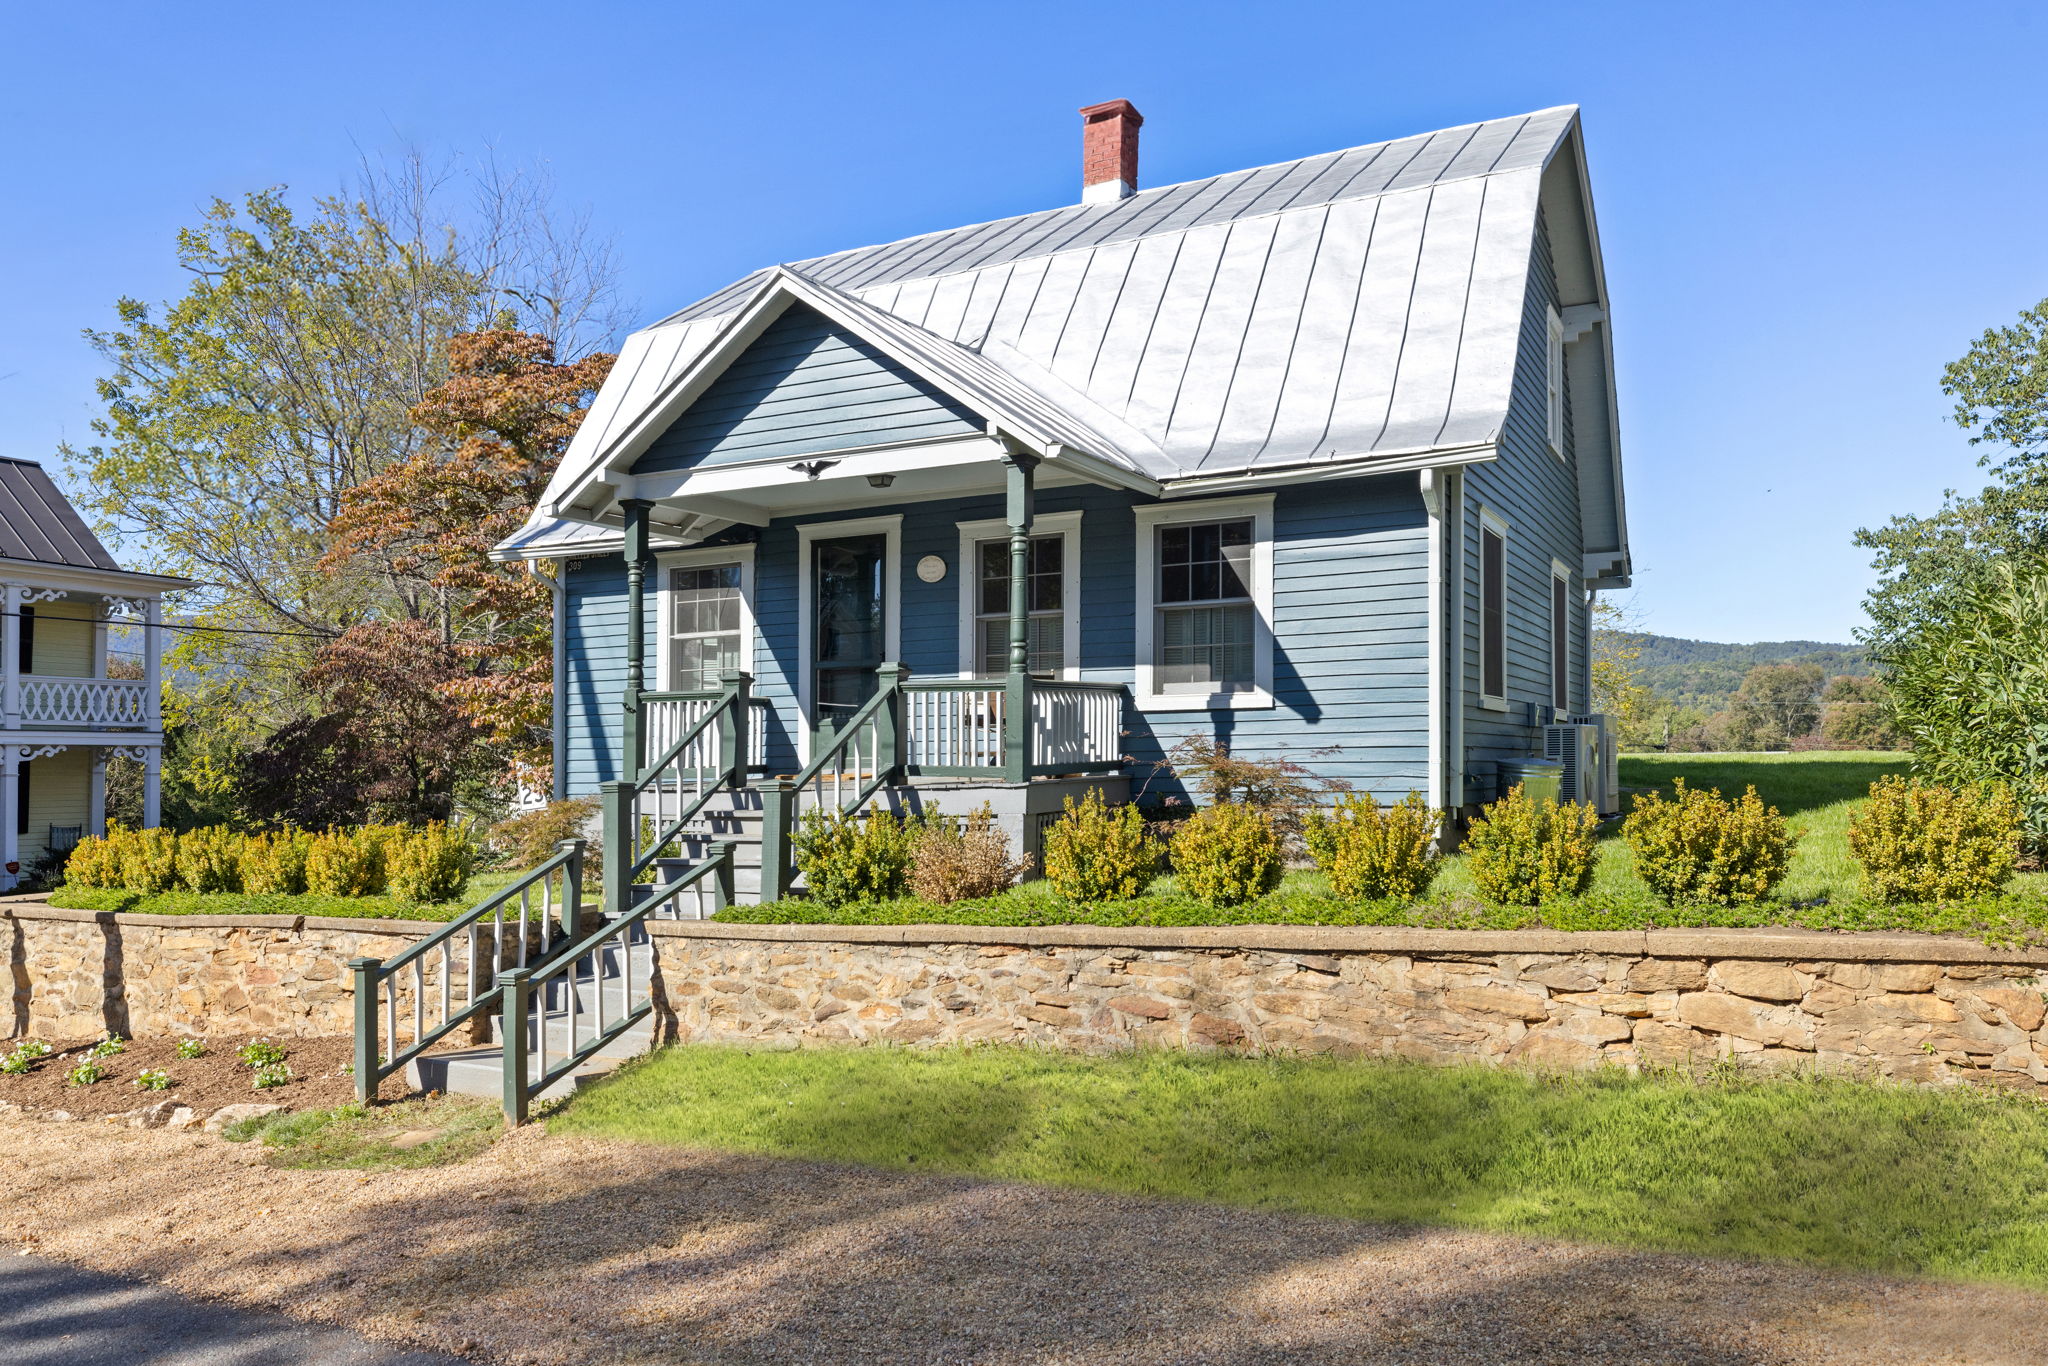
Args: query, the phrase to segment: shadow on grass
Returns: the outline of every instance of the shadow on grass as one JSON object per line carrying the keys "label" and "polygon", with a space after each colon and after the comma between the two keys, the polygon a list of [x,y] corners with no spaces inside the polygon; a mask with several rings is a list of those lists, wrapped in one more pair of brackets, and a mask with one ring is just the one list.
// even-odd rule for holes
{"label": "shadow on grass", "polygon": [[[1860,1310],[1873,1288],[1792,1264],[1732,1262],[1424,1228],[1439,1223],[1905,1266],[1965,1262],[1965,1273],[2048,1280],[2042,1264],[2044,1113],[2017,1104],[1845,1085],[1731,1086],[1370,1064],[1143,1054],[1085,1060],[1012,1048],[755,1053],[670,1049],[584,1093],[538,1133],[524,1131],[481,1159],[394,1184],[286,1230],[234,1222],[195,1246],[159,1245],[148,1274],[271,1285],[329,1318],[401,1318],[474,1340],[486,1355],[529,1353],[536,1333],[568,1359],[734,1362],[1037,1361],[1124,1363],[1633,1362],[1726,1366],[1793,1360],[1774,1326]],[[74,1207],[80,1222],[175,1204],[212,1168],[191,1167]]]}

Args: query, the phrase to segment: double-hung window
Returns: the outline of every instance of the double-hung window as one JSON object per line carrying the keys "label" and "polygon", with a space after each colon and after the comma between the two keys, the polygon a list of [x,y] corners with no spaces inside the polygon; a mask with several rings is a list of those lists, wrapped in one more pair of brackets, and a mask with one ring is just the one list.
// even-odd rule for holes
{"label": "double-hung window", "polygon": [[[1081,513],[1067,512],[1035,516],[1027,563],[1028,671],[1036,676],[1057,678],[1077,676],[1078,630],[1078,549]],[[1010,593],[1010,548],[1008,526],[999,520],[959,524],[962,575],[960,672],[967,677],[998,678],[1006,676],[1009,665]]]}
{"label": "double-hung window", "polygon": [[1272,516],[1270,499],[1143,508],[1138,511],[1140,577],[1137,631],[1140,704],[1162,710],[1271,705]]}
{"label": "double-hung window", "polygon": [[[1033,536],[1028,552],[1027,599],[1029,610],[1028,672],[1057,675],[1065,668],[1064,637],[1065,537],[1057,535]],[[1003,677],[1009,669],[1011,601],[1011,549],[1008,539],[978,541],[975,546],[977,612],[975,620],[976,674],[985,678]]]}
{"label": "double-hung window", "polygon": [[1482,513],[1480,531],[1479,577],[1480,599],[1480,665],[1482,701],[1504,706],[1506,695],[1506,604],[1507,582],[1507,525],[1491,515]]}
{"label": "double-hung window", "polygon": [[722,673],[749,668],[752,626],[747,601],[751,546],[717,552],[691,551],[686,557],[664,558],[661,627],[663,638],[662,686],[670,690],[689,691],[717,688]]}

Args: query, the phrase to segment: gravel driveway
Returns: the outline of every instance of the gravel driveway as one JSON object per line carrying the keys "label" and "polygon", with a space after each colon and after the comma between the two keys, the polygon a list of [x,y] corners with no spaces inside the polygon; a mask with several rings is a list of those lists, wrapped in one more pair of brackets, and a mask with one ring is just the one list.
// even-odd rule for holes
{"label": "gravel driveway", "polygon": [[372,1174],[270,1171],[250,1148],[197,1135],[0,1117],[0,1243],[199,1295],[349,1327],[386,1341],[514,1363],[983,1363],[994,1366],[1328,1363],[1498,1364],[2029,1363],[2048,1336],[2048,1299],[2010,1290],[1923,1283],[1443,1230],[1405,1230],[1237,1209],[561,1138],[529,1128],[457,1168]]}
{"label": "gravel driveway", "polygon": [[306,1366],[464,1366],[459,1359],[441,1354],[408,1351],[374,1343],[344,1329],[312,1325],[285,1316],[196,1301],[170,1291],[31,1256],[0,1257],[0,1358],[13,1366]]}

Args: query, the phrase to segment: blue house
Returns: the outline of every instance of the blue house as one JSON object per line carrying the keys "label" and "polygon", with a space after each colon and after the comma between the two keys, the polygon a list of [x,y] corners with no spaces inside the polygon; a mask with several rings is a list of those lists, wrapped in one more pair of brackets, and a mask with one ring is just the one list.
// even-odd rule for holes
{"label": "blue house", "polygon": [[1123,796],[1184,736],[1210,736],[1245,754],[1289,756],[1390,800],[1415,790],[1454,812],[1491,797],[1499,765],[1542,753],[1547,727],[1589,712],[1590,594],[1629,583],[1608,302],[1576,108],[1556,108],[1154,189],[1138,189],[1138,111],[1121,100],[1085,110],[1082,202],[761,270],[631,336],[542,501],[499,556],[558,561],[556,793],[583,796],[611,782],[658,836],[763,807],[768,846],[804,799],[844,805],[950,784],[949,810],[991,799],[1029,845],[1062,796],[1093,784]]}

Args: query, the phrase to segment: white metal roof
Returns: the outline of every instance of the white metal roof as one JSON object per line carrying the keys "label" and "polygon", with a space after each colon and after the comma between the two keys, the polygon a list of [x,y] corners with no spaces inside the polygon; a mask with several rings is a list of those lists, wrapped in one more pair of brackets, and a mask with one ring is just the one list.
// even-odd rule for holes
{"label": "white metal roof", "polygon": [[607,470],[620,473],[692,397],[682,382],[769,292],[794,292],[848,319],[942,387],[993,394],[1038,435],[1159,480],[1249,474],[1287,466],[1480,445],[1496,439],[1506,418],[1544,173],[1577,126],[1576,108],[1561,107],[1141,192],[1120,202],[1073,206],[849,251],[756,273],[628,338],[530,526],[605,514]]}

